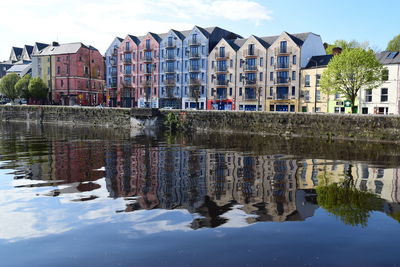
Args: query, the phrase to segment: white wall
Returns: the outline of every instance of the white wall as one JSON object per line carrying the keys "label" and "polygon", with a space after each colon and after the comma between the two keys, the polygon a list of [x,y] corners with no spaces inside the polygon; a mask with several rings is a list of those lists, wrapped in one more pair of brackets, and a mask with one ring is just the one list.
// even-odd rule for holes
{"label": "white wall", "polygon": [[325,55],[326,55],[326,52],[324,48],[322,40],[320,36],[313,34],[309,34],[308,38],[305,41],[302,47],[301,52],[301,68],[303,68],[307,66],[309,60],[312,56]]}

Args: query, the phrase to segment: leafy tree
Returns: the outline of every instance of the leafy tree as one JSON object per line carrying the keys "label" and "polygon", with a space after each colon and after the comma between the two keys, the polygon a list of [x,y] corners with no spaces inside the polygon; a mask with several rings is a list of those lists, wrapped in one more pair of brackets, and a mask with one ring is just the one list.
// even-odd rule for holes
{"label": "leafy tree", "polygon": [[389,51],[400,51],[400,34],[396,36],[389,42],[386,50]]}
{"label": "leafy tree", "polygon": [[13,73],[9,74],[8,74],[1,79],[0,84],[0,92],[5,96],[13,101],[21,96],[21,92],[16,90],[16,88],[15,86],[20,79],[20,78],[17,74]]}
{"label": "leafy tree", "polygon": [[327,44],[326,53],[328,54],[332,54],[333,52],[333,48],[338,47],[342,48],[342,50],[357,48],[369,49],[369,42],[359,42],[355,40],[348,41],[342,40],[337,40],[332,44]]}
{"label": "leafy tree", "polygon": [[352,112],[356,114],[356,109],[354,106],[355,100],[358,94],[361,89],[373,89],[379,87],[383,82],[382,74],[385,69],[376,58],[374,53],[371,49],[367,51],[362,48],[356,48],[352,49],[346,49],[340,54],[332,58],[323,74],[321,78],[321,89],[326,93],[337,93],[345,96],[345,98],[351,102],[352,108]]}
{"label": "leafy tree", "polygon": [[40,77],[36,77],[31,79],[28,87],[30,95],[34,98],[38,100],[43,100],[47,98],[48,89],[46,85]]}
{"label": "leafy tree", "polygon": [[27,99],[30,97],[28,90],[29,83],[31,78],[30,75],[24,75],[15,85],[15,90],[19,92],[21,92],[21,97]]}

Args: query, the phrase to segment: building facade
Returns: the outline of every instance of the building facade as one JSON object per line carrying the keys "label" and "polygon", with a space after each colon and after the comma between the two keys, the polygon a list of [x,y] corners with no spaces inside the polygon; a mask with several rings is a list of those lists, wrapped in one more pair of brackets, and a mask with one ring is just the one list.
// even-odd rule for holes
{"label": "building facade", "polygon": [[235,110],[236,90],[237,75],[236,70],[237,56],[236,56],[239,46],[232,40],[228,41],[222,38],[210,53],[208,63],[208,73],[209,89],[207,92],[207,110]]}
{"label": "building facade", "polygon": [[399,114],[399,104],[400,76],[400,52],[393,52],[387,51],[376,54],[376,56],[380,63],[383,64],[386,69],[383,74],[384,83],[378,88],[366,90],[360,90],[359,95],[361,109],[359,113],[366,114]]}
{"label": "building facade", "polygon": [[272,112],[297,112],[300,94],[300,70],[308,64],[310,58],[313,56],[326,54],[321,37],[313,33],[290,34],[285,32],[280,35],[268,49],[268,61],[269,65],[267,77],[267,84],[266,105],[268,110]]}
{"label": "building facade", "polygon": [[117,107],[117,88],[118,74],[117,70],[118,66],[118,49],[120,45],[123,40],[122,38],[116,37],[106,51],[105,56],[105,83],[107,99],[107,106],[113,107]]}

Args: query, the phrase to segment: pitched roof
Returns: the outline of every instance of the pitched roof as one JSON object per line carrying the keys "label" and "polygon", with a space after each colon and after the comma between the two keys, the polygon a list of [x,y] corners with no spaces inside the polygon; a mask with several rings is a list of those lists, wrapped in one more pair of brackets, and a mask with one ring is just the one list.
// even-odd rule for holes
{"label": "pitched roof", "polygon": [[31,55],[33,50],[33,46],[27,45],[25,45],[24,48],[24,50],[25,48],[29,56]]}
{"label": "pitched roof", "polygon": [[47,47],[48,46],[50,46],[48,44],[36,42],[35,45],[39,51]]}
{"label": "pitched roof", "polygon": [[140,41],[138,37],[133,35],[129,35],[128,33],[128,36],[134,41],[136,45],[139,45]]}
{"label": "pitched roof", "polygon": [[330,61],[333,57],[333,55],[322,55],[320,56],[315,56],[311,57],[311,58],[305,68],[306,69],[314,68],[319,67],[324,67],[328,65]]}
{"label": "pitched roof", "polygon": [[23,48],[16,47],[12,47],[12,49],[17,57],[21,55],[23,50]]}
{"label": "pitched roof", "polygon": [[121,42],[125,39],[119,37],[115,37]]}
{"label": "pitched roof", "polygon": [[400,52],[392,51],[385,51],[376,54],[376,57],[380,63],[384,65],[391,64],[400,64]]}
{"label": "pitched roof", "polygon": [[290,34],[286,32],[291,38],[298,46],[302,46],[303,44],[310,34],[314,34],[310,32],[294,34]]}
{"label": "pitched roof", "polygon": [[93,50],[97,50],[97,49],[91,46],[87,46],[80,42],[75,42],[77,43],[60,44],[59,46],[49,46],[44,49],[37,54],[38,56],[49,55],[69,54],[71,54],[75,53],[82,47]]}
{"label": "pitched roof", "polygon": [[28,68],[32,67],[31,66],[30,62],[29,64],[22,64],[14,65],[6,71],[9,72],[22,72]]}

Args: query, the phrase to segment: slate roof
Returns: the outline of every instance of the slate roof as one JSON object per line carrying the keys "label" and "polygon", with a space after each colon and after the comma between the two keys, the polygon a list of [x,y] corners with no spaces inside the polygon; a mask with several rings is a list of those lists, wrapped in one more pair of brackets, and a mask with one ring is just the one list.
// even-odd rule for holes
{"label": "slate roof", "polygon": [[127,35],[134,41],[136,45],[140,45],[139,44],[141,41],[139,38],[133,35],[129,35],[129,34]]}
{"label": "slate roof", "polygon": [[119,37],[115,37],[121,42],[125,39]]}
{"label": "slate roof", "polygon": [[67,54],[71,54],[75,53],[82,47],[93,50],[98,50],[90,45],[89,47],[80,42],[75,42],[77,43],[60,44],[59,46],[49,46],[44,49],[38,53],[38,56],[45,55],[52,55]]}
{"label": "slate roof", "polygon": [[323,67],[327,66],[330,61],[333,57],[333,55],[323,55],[319,56],[315,56],[311,57],[311,58],[305,68],[306,69],[315,68],[316,66],[319,67]]}
{"label": "slate roof", "polygon": [[19,65],[14,65],[6,71],[9,72],[14,72],[12,73],[18,72],[22,72],[27,68],[31,67],[31,64],[17,64]]}
{"label": "slate roof", "polygon": [[50,46],[48,44],[36,42],[35,45],[39,51],[42,50],[48,46]]}
{"label": "slate roof", "polygon": [[12,47],[12,49],[17,57],[20,56],[21,56],[23,49],[23,48],[16,47]]}
{"label": "slate roof", "polygon": [[390,51],[385,51],[376,54],[376,57],[379,62],[384,65],[393,64],[400,64],[400,52]]}
{"label": "slate roof", "polygon": [[26,50],[29,56],[31,55],[34,47],[29,45],[25,45],[24,47]]}

